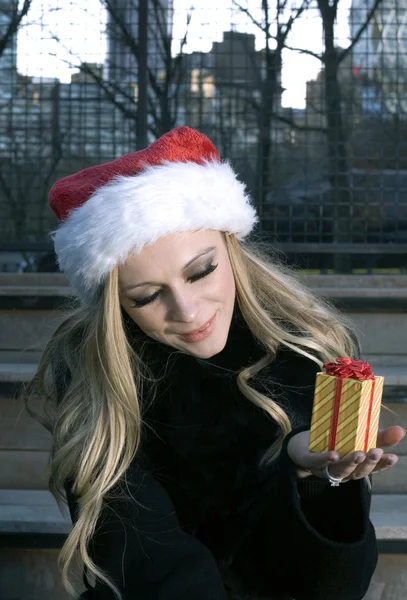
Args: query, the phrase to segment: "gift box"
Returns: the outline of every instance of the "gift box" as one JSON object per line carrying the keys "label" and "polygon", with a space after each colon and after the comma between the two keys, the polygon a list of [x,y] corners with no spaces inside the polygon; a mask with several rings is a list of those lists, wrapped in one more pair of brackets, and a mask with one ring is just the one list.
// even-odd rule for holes
{"label": "gift box", "polygon": [[383,389],[384,377],[375,377],[369,364],[361,360],[352,360],[348,358],[339,358],[333,363],[324,363],[324,372],[317,373],[311,425],[309,450],[313,452],[322,453],[333,450],[338,451],[342,457],[356,451],[367,451],[376,446]]}

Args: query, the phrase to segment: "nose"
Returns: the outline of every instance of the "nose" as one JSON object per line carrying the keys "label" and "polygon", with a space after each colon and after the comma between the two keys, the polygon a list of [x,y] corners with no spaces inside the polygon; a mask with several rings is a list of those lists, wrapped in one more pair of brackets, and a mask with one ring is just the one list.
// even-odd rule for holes
{"label": "nose", "polygon": [[169,320],[180,322],[191,323],[195,322],[198,312],[198,303],[192,291],[184,289],[181,291],[172,291],[169,301],[169,309],[168,314]]}

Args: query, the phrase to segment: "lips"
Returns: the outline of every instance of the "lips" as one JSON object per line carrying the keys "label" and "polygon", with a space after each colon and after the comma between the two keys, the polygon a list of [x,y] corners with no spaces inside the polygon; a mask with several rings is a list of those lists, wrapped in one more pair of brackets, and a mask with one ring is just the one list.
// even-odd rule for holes
{"label": "lips", "polygon": [[184,341],[191,343],[199,342],[209,336],[214,331],[216,323],[216,312],[215,315],[198,329],[193,332],[186,334],[178,334]]}
{"label": "lips", "polygon": [[189,336],[194,335],[203,331],[208,327],[211,322],[213,318],[213,317],[210,319],[203,325],[198,329],[184,334],[180,334],[180,335],[185,336]]}

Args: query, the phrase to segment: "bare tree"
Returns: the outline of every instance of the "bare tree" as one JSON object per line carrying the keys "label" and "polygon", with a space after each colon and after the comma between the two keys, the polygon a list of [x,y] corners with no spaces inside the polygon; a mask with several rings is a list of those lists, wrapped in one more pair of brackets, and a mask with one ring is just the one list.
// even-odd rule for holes
{"label": "bare tree", "polygon": [[[62,155],[62,143],[59,127],[59,91],[56,86],[52,91],[50,100],[51,110],[49,127],[40,126],[38,115],[31,113],[32,104],[27,103],[24,86],[18,85],[18,78],[11,98],[4,99],[0,107],[0,125],[4,148],[0,157],[0,211],[4,238],[20,241],[27,239],[30,235],[43,236],[47,228],[45,222],[46,198],[49,185]],[[12,43],[31,7],[33,0],[25,0],[21,2],[17,0],[0,0],[0,58]],[[11,113],[15,108],[33,127],[22,127],[21,119],[10,119]]]}
{"label": "bare tree", "polygon": [[[277,0],[272,10],[269,2],[262,0],[262,22],[257,22],[249,10],[240,4],[237,0],[233,0],[233,4],[246,14],[250,19],[263,33],[265,40],[265,79],[263,83],[259,111],[260,118],[258,179],[260,183],[257,197],[261,203],[264,199],[264,193],[269,186],[269,158],[271,150],[271,123],[273,119],[280,119],[294,129],[318,130],[326,136],[328,153],[329,175],[332,192],[333,216],[333,242],[349,242],[350,214],[351,216],[350,199],[349,167],[347,149],[347,128],[345,120],[340,74],[343,63],[368,27],[381,0],[374,0],[364,20],[346,48],[336,48],[335,37],[339,0],[315,0],[322,20],[324,51],[320,54],[304,48],[292,48],[286,41],[296,19],[315,4],[305,1],[298,4],[298,8],[290,9],[287,0]],[[288,116],[275,114],[274,102],[277,86],[276,76],[281,68],[281,55],[284,48],[312,56],[321,62],[323,77],[323,112],[325,125],[321,127],[299,127]],[[347,261],[343,255],[336,258],[336,266],[338,270],[348,269]]]}
{"label": "bare tree", "polygon": [[[321,54],[305,49],[295,48],[289,48],[317,58],[321,63],[323,75],[323,93],[329,167],[329,176],[332,189],[333,219],[333,242],[338,243],[350,242],[351,208],[351,193],[349,175],[349,165],[347,147],[347,131],[343,111],[343,96],[340,81],[340,71],[344,61],[349,55],[369,25],[379,5],[381,0],[374,1],[364,20],[346,48],[338,48],[335,43],[338,9],[340,0],[316,0],[322,22],[324,50]],[[348,257],[339,255],[335,258],[335,268],[340,271],[347,271],[350,263]]]}
{"label": "bare tree", "polygon": [[[172,31],[168,21],[169,16],[166,3],[161,0],[150,0],[148,37],[154,36],[155,64],[152,59],[148,61],[148,130],[156,138],[176,126],[179,109],[179,94],[183,77],[183,50],[187,42],[188,27],[192,14],[192,10],[188,12],[185,32],[179,43],[178,53],[174,57],[172,52],[174,43]],[[101,0],[102,5],[106,8],[109,19],[108,33],[110,41],[115,41],[121,52],[125,53],[129,61],[129,68],[133,81],[132,87],[129,82],[129,72],[125,82],[114,76],[114,66],[108,64],[108,76],[104,77],[89,64],[79,65],[79,69],[88,74],[101,88],[107,97],[122,113],[128,119],[132,119],[136,124],[137,112],[138,67],[142,53],[149,50],[140,46],[136,32],[128,18],[128,7],[137,15],[138,3],[133,0],[124,3],[119,0]]]}
{"label": "bare tree", "polygon": [[[49,127],[32,127],[22,131],[18,123],[15,129],[12,122],[7,129],[8,147],[7,154],[0,157],[0,220],[6,224],[6,238],[19,241],[28,239],[30,235],[42,238],[48,229],[46,209],[48,205],[46,200],[49,187],[62,158],[63,152],[63,136],[60,129],[59,101],[60,97],[59,88],[60,83],[56,82],[51,91],[49,102],[51,107]],[[13,105],[26,106],[25,98],[18,95],[21,90],[17,90],[13,99]],[[25,112],[32,124],[38,121],[35,115]]]}
{"label": "bare tree", "polygon": [[5,49],[13,37],[17,32],[21,24],[22,20],[27,14],[32,4],[32,0],[24,0],[24,1],[20,9],[18,0],[4,2],[4,0],[0,0],[0,15],[4,16],[3,22],[6,23],[5,27],[0,30],[0,56],[3,54]]}
{"label": "bare tree", "polygon": [[258,132],[258,141],[256,179],[257,179],[255,195],[259,204],[260,212],[265,203],[266,197],[270,189],[270,160],[272,153],[272,143],[273,139],[272,126],[274,122],[283,120],[293,126],[297,126],[290,119],[282,117],[279,113],[276,101],[281,95],[281,85],[280,80],[282,64],[282,53],[286,45],[288,37],[295,22],[308,7],[310,0],[301,0],[298,6],[294,7],[286,0],[278,0],[274,3],[267,0],[261,0],[262,17],[259,22],[249,8],[236,0],[233,0],[233,5],[246,15],[262,34],[264,42],[264,47],[262,64],[252,64],[257,76],[259,95],[252,95],[251,104],[257,116]]}
{"label": "bare tree", "polygon": [[330,163],[330,174],[334,187],[342,187],[342,181],[337,181],[337,177],[348,172],[348,163],[346,149],[346,130],[344,126],[344,117],[342,107],[342,94],[340,82],[340,68],[369,25],[381,1],[375,0],[364,21],[346,48],[337,48],[335,41],[335,29],[337,20],[338,8],[340,0],[316,0],[321,17],[323,30],[324,50],[321,54],[315,53],[307,49],[289,48],[317,58],[322,64],[324,79],[324,91],[325,113],[327,125],[326,131],[328,143],[328,152]]}

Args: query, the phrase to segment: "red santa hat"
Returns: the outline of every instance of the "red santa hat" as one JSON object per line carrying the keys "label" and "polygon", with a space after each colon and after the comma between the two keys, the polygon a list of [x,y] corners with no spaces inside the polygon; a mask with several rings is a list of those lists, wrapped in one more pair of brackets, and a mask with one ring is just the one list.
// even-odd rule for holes
{"label": "red santa hat", "polygon": [[62,223],[52,235],[60,268],[64,271],[74,290],[84,303],[91,303],[99,286],[116,265],[124,263],[130,254],[141,250],[163,236],[182,231],[212,229],[234,234],[241,240],[249,234],[257,220],[257,215],[246,192],[244,184],[240,182],[228,162],[222,161],[215,147],[207,137],[188,127],[180,127],[162,136],[146,149],[125,155],[111,162],[86,169],[57,181],[50,190],[49,198],[50,206]]}

